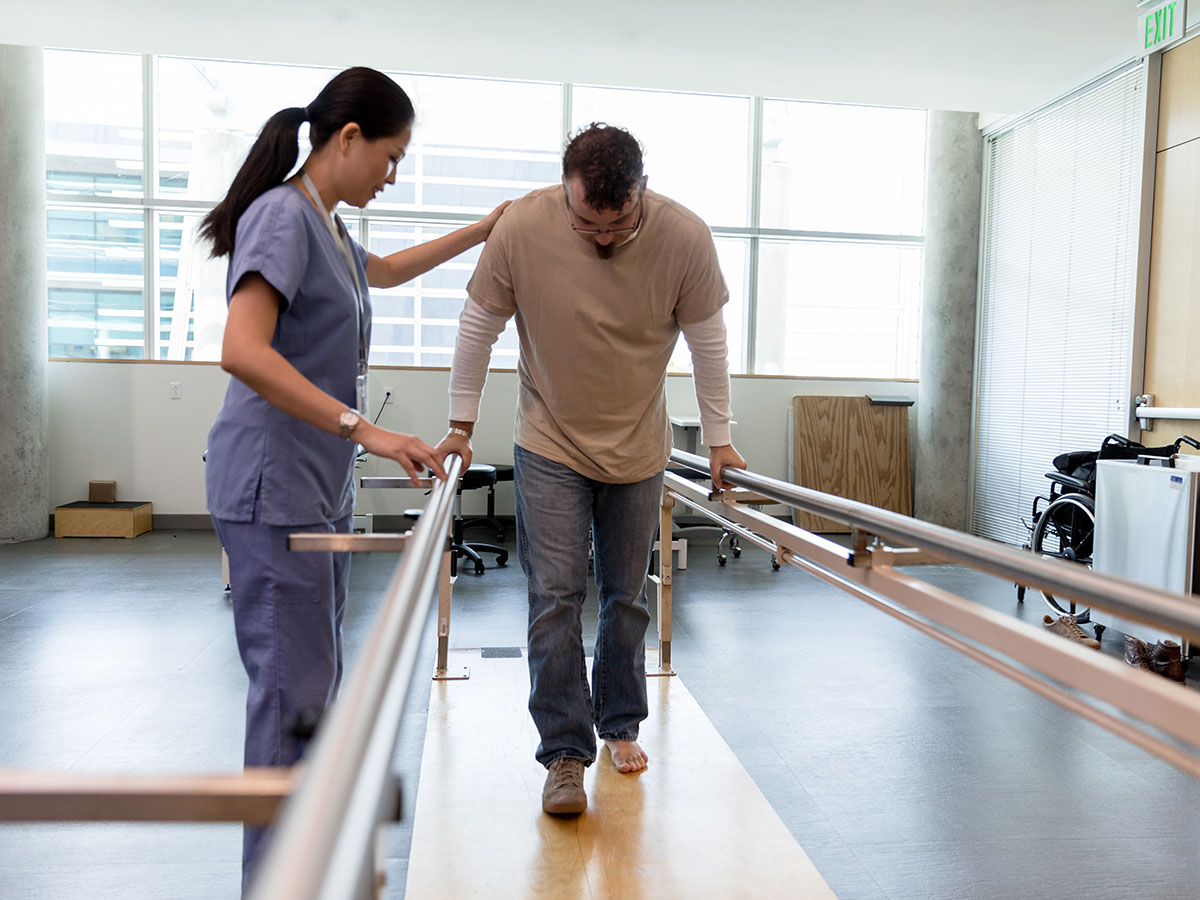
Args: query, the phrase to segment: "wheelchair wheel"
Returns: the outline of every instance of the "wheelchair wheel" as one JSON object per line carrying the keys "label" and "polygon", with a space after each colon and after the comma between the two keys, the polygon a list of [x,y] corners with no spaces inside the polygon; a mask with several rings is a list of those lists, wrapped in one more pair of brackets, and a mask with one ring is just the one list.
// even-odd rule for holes
{"label": "wheelchair wheel", "polygon": [[[1085,494],[1067,494],[1056,499],[1045,508],[1035,523],[1031,539],[1031,551],[1043,558],[1062,559],[1091,567],[1095,526],[1094,505],[1091,497]],[[1043,590],[1043,597],[1056,615],[1071,615],[1079,622],[1087,622],[1090,618],[1090,608],[1076,606],[1075,602],[1057,598]]]}

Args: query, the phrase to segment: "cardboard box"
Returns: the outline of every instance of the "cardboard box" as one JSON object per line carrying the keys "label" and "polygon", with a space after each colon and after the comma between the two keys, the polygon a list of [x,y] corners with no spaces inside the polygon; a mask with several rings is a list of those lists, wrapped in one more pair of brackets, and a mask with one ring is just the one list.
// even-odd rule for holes
{"label": "cardboard box", "polygon": [[116,502],[116,481],[90,481],[88,502],[93,503],[112,503]]}
{"label": "cardboard box", "polygon": [[152,503],[144,501],[131,501],[108,503],[94,503],[87,501],[79,501],[55,508],[55,537],[118,537],[131,538],[152,529]]}

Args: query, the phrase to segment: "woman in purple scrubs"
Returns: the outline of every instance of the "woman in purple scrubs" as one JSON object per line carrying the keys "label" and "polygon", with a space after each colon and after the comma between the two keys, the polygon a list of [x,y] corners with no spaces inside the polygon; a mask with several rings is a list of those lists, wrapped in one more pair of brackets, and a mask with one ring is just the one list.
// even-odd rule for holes
{"label": "woman in purple scrubs", "polygon": [[[414,109],[407,95],[389,76],[360,66],[336,75],[308,106],[283,109],[268,120],[222,202],[203,221],[202,234],[213,242],[213,256],[228,256],[228,314],[220,365],[233,376],[207,445],[207,502],[216,530],[228,554],[237,643],[249,680],[245,744],[245,766],[289,766],[301,756],[302,745],[288,728],[291,717],[304,710],[325,708],[335,697],[342,671],[341,629],[348,588],[350,553],[288,553],[287,535],[296,532],[349,532],[353,510],[356,443],[375,455],[394,459],[415,479],[425,467],[445,478],[436,450],[417,437],[376,427],[366,418],[366,360],[372,322],[368,288],[401,285],[486,239],[503,206],[481,221],[426,243],[380,258],[351,241],[339,217],[330,214],[340,201],[361,208],[392,182],[411,137]],[[243,846],[243,885],[261,847],[263,829],[246,828]],[[312,151],[299,172],[285,181],[297,162],[299,128],[307,120]]]}

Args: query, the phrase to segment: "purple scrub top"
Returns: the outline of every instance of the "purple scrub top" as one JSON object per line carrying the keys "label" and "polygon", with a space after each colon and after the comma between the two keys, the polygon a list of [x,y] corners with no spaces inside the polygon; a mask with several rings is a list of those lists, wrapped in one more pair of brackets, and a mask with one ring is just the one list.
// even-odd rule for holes
{"label": "purple scrub top", "polygon": [[[297,188],[287,184],[273,188],[256,199],[239,219],[227,277],[227,299],[245,274],[258,271],[282,296],[283,302],[271,345],[314,384],[352,409],[356,404],[359,338],[355,293],[346,264],[318,210]],[[261,522],[275,526],[335,521],[353,513],[355,443],[325,432],[279,410],[237,379],[231,378],[222,408],[209,434],[206,473],[207,504],[212,516],[234,522],[253,522],[256,496],[261,494]],[[352,241],[360,285],[365,283],[366,250]],[[371,310],[369,299],[365,297],[368,342]]]}

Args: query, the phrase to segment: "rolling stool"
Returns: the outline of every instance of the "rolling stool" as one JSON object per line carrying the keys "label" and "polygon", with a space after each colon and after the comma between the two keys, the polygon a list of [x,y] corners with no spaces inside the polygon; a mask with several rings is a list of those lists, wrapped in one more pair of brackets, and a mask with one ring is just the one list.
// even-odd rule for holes
{"label": "rolling stool", "polygon": [[462,527],[467,528],[482,525],[488,525],[495,530],[497,540],[503,541],[506,533],[505,524],[496,517],[495,510],[495,487],[498,482],[514,481],[514,467],[510,465],[496,464],[491,466],[496,470],[495,482],[487,485],[487,511],[485,516],[475,517],[465,520]]}
{"label": "rolling stool", "polygon": [[[485,566],[479,551],[496,553],[498,567],[506,566],[509,551],[501,547],[485,543],[465,542],[463,535],[465,521],[461,515],[462,491],[494,486],[496,479],[496,467],[484,464],[472,464],[462,475],[456,493],[451,540],[451,576],[458,575],[458,559],[465,557],[473,561],[476,576],[484,574]],[[405,517],[415,520],[421,515],[422,509],[409,509],[404,512]]]}

